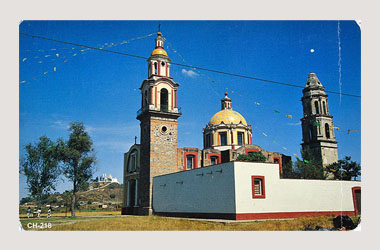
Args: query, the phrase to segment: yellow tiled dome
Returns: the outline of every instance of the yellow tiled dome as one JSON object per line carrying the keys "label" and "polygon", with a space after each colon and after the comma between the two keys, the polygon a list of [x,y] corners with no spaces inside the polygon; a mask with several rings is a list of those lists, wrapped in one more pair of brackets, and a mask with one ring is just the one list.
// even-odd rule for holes
{"label": "yellow tiled dome", "polygon": [[151,56],[156,55],[161,55],[168,56],[166,51],[162,48],[156,48],[156,49],[152,51]]}
{"label": "yellow tiled dome", "polygon": [[225,109],[218,112],[210,119],[209,124],[212,125],[220,124],[223,120],[223,123],[228,124],[232,123],[235,124],[239,124],[241,120],[242,124],[247,125],[247,123],[244,117],[239,113],[235,111],[229,109]]}

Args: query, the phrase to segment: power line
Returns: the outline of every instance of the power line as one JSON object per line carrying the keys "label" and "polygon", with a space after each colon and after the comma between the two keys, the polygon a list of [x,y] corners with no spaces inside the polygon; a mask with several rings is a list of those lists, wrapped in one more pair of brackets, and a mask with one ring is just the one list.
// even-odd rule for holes
{"label": "power line", "polygon": [[[259,78],[250,76],[248,76],[232,73],[221,71],[210,69],[194,66],[183,64],[172,62],[171,64],[189,68],[206,71],[221,74],[238,77],[248,79],[271,83],[288,86],[293,87],[302,88],[303,90],[304,86],[276,81]],[[37,38],[51,41],[80,47],[87,48],[100,51],[112,53],[147,60],[148,58],[146,57],[114,51],[112,50],[103,49],[91,46],[80,44],[64,41],[45,37],[34,35],[29,34],[20,32],[19,34],[22,35],[29,36],[33,38]],[[325,92],[335,94],[361,98],[361,96],[352,94],[343,93],[332,91],[325,90]]]}

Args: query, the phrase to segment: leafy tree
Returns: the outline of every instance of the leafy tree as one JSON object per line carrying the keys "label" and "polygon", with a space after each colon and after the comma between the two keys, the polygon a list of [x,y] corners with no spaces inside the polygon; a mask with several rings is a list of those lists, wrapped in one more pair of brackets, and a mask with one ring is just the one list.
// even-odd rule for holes
{"label": "leafy tree", "polygon": [[252,152],[247,155],[242,154],[237,157],[237,160],[240,161],[251,161],[260,162],[264,162],[266,161],[266,157],[261,153],[263,152]]}
{"label": "leafy tree", "polygon": [[301,151],[301,153],[303,160],[300,160],[298,157],[295,163],[295,165],[294,178],[309,179],[325,179],[328,177],[327,176],[323,168],[322,163],[320,159],[316,159],[310,150],[311,149],[306,149]]}
{"label": "leafy tree", "polygon": [[57,145],[45,136],[40,137],[38,142],[33,145],[29,143],[25,147],[26,152],[25,157],[21,162],[20,173],[26,176],[26,181],[28,186],[28,190],[32,197],[36,198],[39,206],[40,206],[43,199],[43,196],[49,193],[53,190],[55,190],[55,185],[57,180],[60,173],[59,168],[59,156],[57,148]]}
{"label": "leafy tree", "polygon": [[110,198],[113,199],[117,196],[114,194],[110,194]]}
{"label": "leafy tree", "polygon": [[70,133],[69,140],[65,142],[63,140],[59,140],[60,154],[61,158],[64,163],[63,172],[67,179],[69,179],[73,184],[71,207],[71,214],[74,218],[75,216],[76,193],[86,187],[93,174],[94,170],[95,159],[95,155],[94,151],[92,147],[93,143],[90,137],[85,130],[83,122],[72,122],[69,129]]}
{"label": "leafy tree", "polygon": [[89,189],[90,183],[87,181],[83,181],[79,186],[78,190],[81,191],[87,191]]}
{"label": "leafy tree", "polygon": [[282,176],[280,177],[285,178],[296,178],[298,177],[297,172],[296,174],[293,168],[293,162],[291,160],[282,165]]}
{"label": "leafy tree", "polygon": [[54,197],[50,196],[47,200],[47,203],[50,203],[48,204],[53,203],[57,203],[57,201],[58,201],[56,197]]}
{"label": "leafy tree", "polygon": [[31,202],[32,200],[32,198],[30,197],[25,197],[20,200],[20,204],[24,204],[28,202]]}
{"label": "leafy tree", "polygon": [[347,156],[344,159],[334,163],[326,167],[327,171],[333,175],[334,179],[345,180],[352,180],[352,177],[355,181],[357,177],[361,175],[361,165],[354,161],[351,161],[351,157]]}

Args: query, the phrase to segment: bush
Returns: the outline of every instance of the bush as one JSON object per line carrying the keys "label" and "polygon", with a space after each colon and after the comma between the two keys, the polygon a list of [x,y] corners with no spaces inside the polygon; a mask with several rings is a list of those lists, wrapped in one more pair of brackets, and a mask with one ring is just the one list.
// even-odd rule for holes
{"label": "bush", "polygon": [[266,157],[261,153],[263,152],[251,152],[247,155],[239,155],[237,158],[238,161],[251,161],[260,162],[264,162],[266,161]]}
{"label": "bush", "polygon": [[88,201],[87,204],[90,205],[93,203],[90,201]]}

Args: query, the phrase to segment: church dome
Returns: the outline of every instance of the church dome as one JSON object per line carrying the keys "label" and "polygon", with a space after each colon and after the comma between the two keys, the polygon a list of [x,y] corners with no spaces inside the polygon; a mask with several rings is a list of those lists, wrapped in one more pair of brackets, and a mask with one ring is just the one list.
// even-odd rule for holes
{"label": "church dome", "polygon": [[231,124],[231,123],[235,124],[239,124],[240,122],[245,125],[247,125],[247,123],[244,117],[239,113],[230,109],[225,109],[218,112],[210,119],[209,124],[210,125],[216,125],[221,123],[222,122],[225,124]]}
{"label": "church dome", "polygon": [[167,52],[162,48],[156,48],[156,49],[152,51],[151,56],[155,55],[159,55],[168,56]]}

